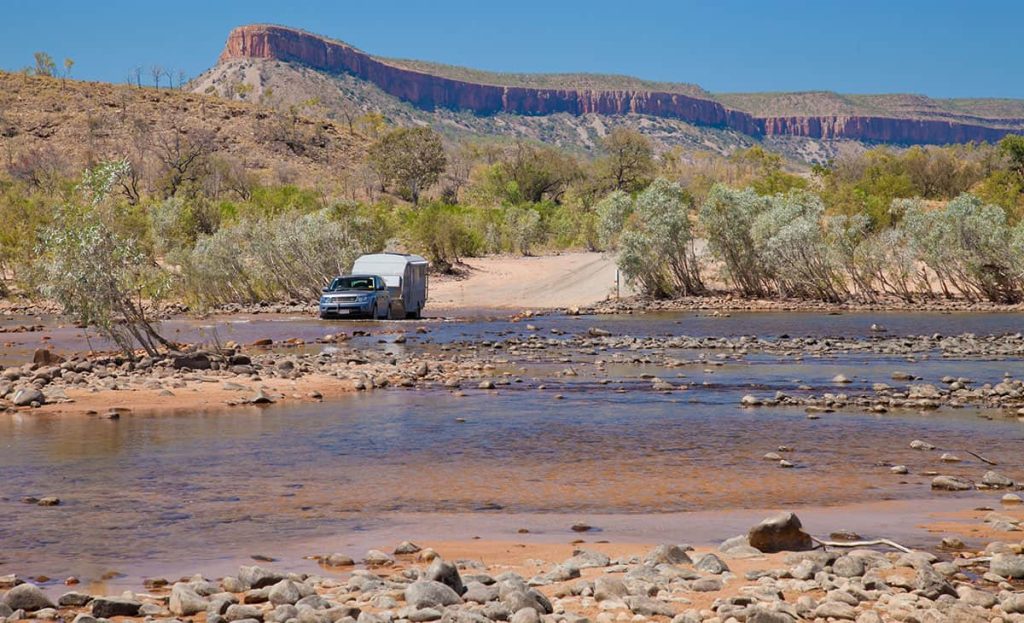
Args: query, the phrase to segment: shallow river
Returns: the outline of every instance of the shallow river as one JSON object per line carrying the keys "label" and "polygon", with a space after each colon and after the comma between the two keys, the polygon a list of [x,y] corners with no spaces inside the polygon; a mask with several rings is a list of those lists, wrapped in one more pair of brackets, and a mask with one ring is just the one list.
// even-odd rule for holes
{"label": "shallow river", "polygon": [[[568,540],[570,523],[581,519],[605,530],[600,539],[721,541],[767,509],[809,507],[865,508],[823,521],[819,533],[840,527],[878,530],[887,516],[913,517],[914,510],[957,510],[996,500],[994,493],[938,494],[930,492],[928,469],[977,479],[988,468],[965,453],[971,449],[998,461],[1006,475],[1023,480],[1024,422],[973,409],[869,415],[852,409],[810,420],[800,408],[738,409],[739,397],[748,392],[794,391],[803,383],[828,392],[831,377],[840,372],[854,379],[853,388],[889,380],[893,370],[910,370],[934,383],[945,374],[988,380],[1024,373],[1021,360],[907,360],[863,355],[789,361],[765,356],[664,370],[642,365],[609,364],[604,385],[588,371],[575,378],[555,376],[567,363],[509,363],[513,383],[494,392],[470,390],[460,397],[441,390],[386,390],[314,405],[135,415],[116,420],[0,413],[0,572],[94,579],[109,571],[123,572],[126,587],[149,574],[218,570],[258,552],[301,565],[301,555],[337,551],[356,556],[387,538],[534,538],[515,534],[522,527],[541,538]],[[618,334],[865,336],[873,323],[886,325],[892,335],[1017,332],[1020,317],[1010,314],[737,314],[724,319],[661,313],[646,317],[540,318],[529,321],[541,330],[602,326]],[[315,338],[353,325],[258,317],[246,322],[220,323],[218,339]],[[479,320],[463,323],[427,321],[430,331],[393,348],[434,348],[437,343],[525,332],[525,323]],[[937,454],[911,450],[907,444],[918,437],[969,460],[949,467],[937,463]],[[68,349],[77,338],[74,329],[53,328],[32,335]],[[666,394],[650,391],[646,373],[688,384],[689,389]],[[382,334],[361,338],[369,348],[405,323],[358,325]],[[785,445],[796,469],[780,469],[762,455]],[[64,503],[52,509],[23,504],[22,497],[58,495]],[[177,321],[169,325],[196,336],[213,325]],[[885,500],[912,500],[911,507],[857,507]],[[912,475],[893,476],[888,465],[906,463]],[[911,520],[897,530],[916,539]]]}

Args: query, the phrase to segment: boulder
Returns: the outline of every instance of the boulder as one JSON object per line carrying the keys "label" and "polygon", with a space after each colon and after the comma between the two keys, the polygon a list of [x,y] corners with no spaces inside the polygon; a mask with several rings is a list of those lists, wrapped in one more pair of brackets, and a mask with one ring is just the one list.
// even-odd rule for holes
{"label": "boulder", "polygon": [[181,369],[186,368],[196,370],[206,370],[211,368],[211,362],[208,356],[203,353],[195,353],[176,356],[172,360],[172,364],[174,368]]}
{"label": "boulder", "polygon": [[263,611],[257,606],[245,604],[232,604],[227,609],[224,615],[225,619],[230,622],[251,619],[259,621],[263,621]]}
{"label": "boulder", "polygon": [[327,556],[323,559],[323,563],[331,567],[354,566],[355,562],[351,557],[340,553],[334,553]]}
{"label": "boulder", "polygon": [[1008,488],[1014,486],[1014,481],[1002,474],[990,470],[984,474],[981,482],[985,485],[994,488]]}
{"label": "boulder", "polygon": [[990,571],[1004,578],[1017,579],[1024,579],[1024,556],[1004,553],[999,553],[992,556],[990,564]]}
{"label": "boulder", "polygon": [[58,601],[58,605],[65,607],[79,607],[87,605],[92,600],[92,596],[90,595],[74,591],[63,594]]}
{"label": "boulder", "polygon": [[600,552],[589,550],[584,550],[580,549],[574,551],[572,557],[565,561],[564,565],[574,567],[578,569],[595,568],[606,567],[610,565],[610,557]]}
{"label": "boulder", "polygon": [[697,559],[694,564],[694,568],[703,572],[717,575],[730,570],[726,563],[713,553],[709,553]]}
{"label": "boulder", "polygon": [[65,362],[64,358],[50,350],[46,349],[36,349],[33,356],[33,363],[42,366],[54,366]]}
{"label": "boulder", "polygon": [[631,595],[623,598],[623,601],[634,614],[650,617],[651,616],[664,616],[670,618],[675,617],[675,612],[667,603],[647,597],[641,596]]}
{"label": "boulder", "polygon": [[289,605],[295,604],[302,596],[301,592],[297,584],[291,580],[285,579],[273,585],[268,592],[268,601],[275,606],[288,604]]}
{"label": "boulder", "polygon": [[411,555],[420,552],[422,548],[415,544],[409,541],[404,541],[395,548],[394,553],[396,555]]}
{"label": "boulder", "polygon": [[599,602],[607,600],[611,600],[620,599],[628,594],[628,590],[622,579],[608,576],[599,576],[594,581],[593,598]]}
{"label": "boulder", "polygon": [[375,567],[390,566],[394,564],[395,560],[391,555],[379,550],[372,549],[368,551],[363,560],[364,564],[370,567]]}
{"label": "boulder", "polygon": [[408,605],[417,609],[444,607],[462,603],[462,598],[448,585],[438,581],[430,580],[420,580],[409,585],[405,590],[405,599]]}
{"label": "boulder", "polygon": [[447,562],[440,558],[435,558],[424,574],[423,579],[442,583],[451,588],[456,594],[462,596],[466,591],[460,575],[454,564]]}
{"label": "boulder", "polygon": [[645,562],[652,565],[665,564],[675,565],[680,564],[690,564],[692,561],[684,549],[677,545],[671,544],[663,544],[657,546],[646,555],[644,559]]}
{"label": "boulder", "polygon": [[35,403],[40,405],[45,403],[45,397],[40,390],[33,388],[23,388],[15,391],[11,399],[12,404],[16,406],[29,406]]}
{"label": "boulder", "polygon": [[508,623],[542,623],[538,612],[534,608],[526,607],[515,612],[510,618]]}
{"label": "boulder", "polygon": [[810,536],[802,530],[802,524],[796,515],[790,512],[786,512],[766,519],[756,526],[752,527],[748,534],[749,545],[765,553],[771,553],[783,551],[801,551],[811,549],[814,545]]}
{"label": "boulder", "polygon": [[250,588],[261,588],[271,586],[286,578],[282,573],[257,566],[241,566],[239,569],[238,577],[241,582]]}
{"label": "boulder", "polygon": [[814,611],[814,615],[819,618],[824,619],[847,620],[852,621],[856,620],[858,614],[854,607],[846,603],[838,601],[827,601],[820,604]]}
{"label": "boulder", "polygon": [[197,593],[194,588],[187,584],[179,582],[172,587],[171,594],[169,600],[169,609],[171,613],[180,616],[190,616],[206,610],[209,606],[209,601]]}
{"label": "boulder", "polygon": [[838,576],[848,578],[864,576],[865,570],[865,563],[863,558],[849,555],[842,555],[833,562],[833,572]]}
{"label": "boulder", "polygon": [[7,605],[12,610],[23,610],[30,612],[47,608],[52,608],[56,606],[49,597],[38,587],[29,583],[24,583],[13,587],[0,599],[0,603]]}
{"label": "boulder", "polygon": [[139,615],[139,611],[142,605],[141,602],[131,599],[112,597],[101,597],[94,599],[91,603],[91,612],[94,617],[99,618],[110,618],[116,616],[126,616],[133,617]]}

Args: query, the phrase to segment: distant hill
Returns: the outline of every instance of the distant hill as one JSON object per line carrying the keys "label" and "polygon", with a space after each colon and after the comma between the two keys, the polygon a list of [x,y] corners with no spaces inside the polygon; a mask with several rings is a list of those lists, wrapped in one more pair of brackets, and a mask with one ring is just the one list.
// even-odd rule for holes
{"label": "distant hill", "polygon": [[143,168],[159,169],[159,160],[173,157],[200,142],[204,151],[225,163],[271,182],[294,182],[309,186],[326,183],[364,158],[368,139],[350,131],[346,124],[278,112],[267,107],[182,91],[75,81],[0,72],[0,165],[14,171],[53,167],[63,174],[75,175],[84,167],[100,160],[129,157]]}
{"label": "distant hill", "polygon": [[[959,143],[997,140],[1008,133],[1024,133],[1024,100],[992,99],[936,99],[913,95],[844,95],[827,92],[785,93],[712,94],[695,85],[652,82],[629,77],[585,74],[502,74],[420,61],[388,59],[370,55],[340,41],[281,26],[249,25],[232,30],[217,66],[194,82],[198,91],[224,89],[239,79],[258,91],[284,82],[293,85],[288,97],[305,97],[294,89],[318,92],[322,105],[332,110],[349,104],[405,117],[463,127],[468,131],[510,135],[534,135],[545,140],[589,148],[603,123],[639,125],[665,142],[719,150],[759,141],[806,160],[818,160],[835,152],[836,142],[887,143],[898,145]],[[315,77],[303,69],[322,74]]]}

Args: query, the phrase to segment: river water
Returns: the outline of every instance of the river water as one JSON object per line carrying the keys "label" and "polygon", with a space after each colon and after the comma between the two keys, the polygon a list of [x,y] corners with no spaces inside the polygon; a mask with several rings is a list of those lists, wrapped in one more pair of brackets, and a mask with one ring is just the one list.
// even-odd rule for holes
{"label": "river water", "polygon": [[[893,370],[909,370],[933,383],[946,374],[990,381],[1024,373],[1021,359],[917,359],[863,355],[797,360],[750,356],[738,362],[692,351],[688,358],[706,357],[706,362],[668,370],[630,362],[607,365],[604,385],[589,368],[575,378],[556,375],[568,362],[509,361],[510,384],[496,391],[386,390],[323,403],[204,412],[136,413],[118,420],[0,413],[0,572],[61,578],[73,574],[90,581],[116,570],[124,586],[137,587],[139,577],[163,573],[215,572],[259,552],[301,569],[301,555],[340,551],[356,556],[390,538],[525,538],[516,531],[526,526],[538,538],[569,539],[571,521],[582,520],[604,529],[603,539],[720,541],[770,508],[867,508],[831,517],[819,532],[846,526],[869,531],[889,517],[998,503],[995,493],[939,494],[929,490],[930,470],[978,479],[988,467],[967,455],[969,449],[999,461],[1005,474],[1023,481],[1024,422],[975,408],[873,415],[851,409],[810,420],[800,408],[739,409],[739,397],[748,392],[792,391],[805,384],[822,390],[839,371],[854,379],[853,388],[889,381]],[[1020,316],[1011,314],[788,314],[705,317],[692,314],[582,318],[555,316],[532,319],[533,331],[576,331],[598,325],[620,335],[866,336],[879,323],[892,334],[1000,334],[1020,330]],[[389,344],[390,336],[420,323],[323,323],[309,318],[254,318],[171,322],[164,327],[191,339],[217,332],[217,340],[300,337],[310,342],[330,331],[361,329],[375,334],[356,338],[367,347],[429,349],[457,340],[489,340],[528,332],[524,322],[478,319],[467,322],[424,321],[429,330],[403,345]],[[80,331],[50,323],[43,333],[5,335],[25,341],[4,351],[7,358],[47,341],[60,350],[75,347]],[[938,454],[911,450],[908,442],[919,437],[968,460],[950,466],[938,463]],[[690,388],[666,394],[649,390],[651,373]],[[59,495],[62,505],[46,508],[22,503],[22,497]],[[795,469],[782,469],[762,456],[781,447]],[[909,518],[896,529],[908,539],[922,539]],[[909,476],[890,474],[892,464],[907,464]],[[869,505],[894,500],[885,512]]]}

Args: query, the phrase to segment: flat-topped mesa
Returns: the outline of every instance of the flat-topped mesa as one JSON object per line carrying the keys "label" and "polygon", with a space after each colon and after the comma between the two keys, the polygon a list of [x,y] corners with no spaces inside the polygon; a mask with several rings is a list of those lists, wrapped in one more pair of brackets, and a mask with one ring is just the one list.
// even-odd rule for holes
{"label": "flat-topped mesa", "polygon": [[300,63],[319,70],[349,73],[374,84],[388,94],[426,110],[441,108],[487,115],[503,112],[524,115],[548,115],[553,113],[619,115],[631,113],[674,118],[698,125],[728,128],[751,136],[797,136],[818,139],[842,139],[909,144],[937,144],[994,141],[1015,130],[984,125],[951,121],[869,116],[796,116],[756,117],[747,112],[728,108],[716,101],[679,93],[636,89],[615,90],[542,88],[485,84],[455,79],[402,67],[374,57],[343,43],[291,28],[269,25],[247,25],[232,30],[219,62],[248,58],[272,59]]}
{"label": "flat-topped mesa", "polygon": [[220,59],[221,62],[247,57],[299,62],[312,68],[335,72],[344,71],[374,84],[389,94],[425,109],[444,108],[486,115],[504,112],[525,115],[544,115],[557,113],[621,115],[631,113],[678,118],[695,124],[735,128],[750,135],[758,131],[750,114],[727,109],[718,102],[675,93],[634,90],[549,89],[473,83],[403,68],[375,58],[351,46],[297,30],[277,26],[251,25],[232,30]]}

